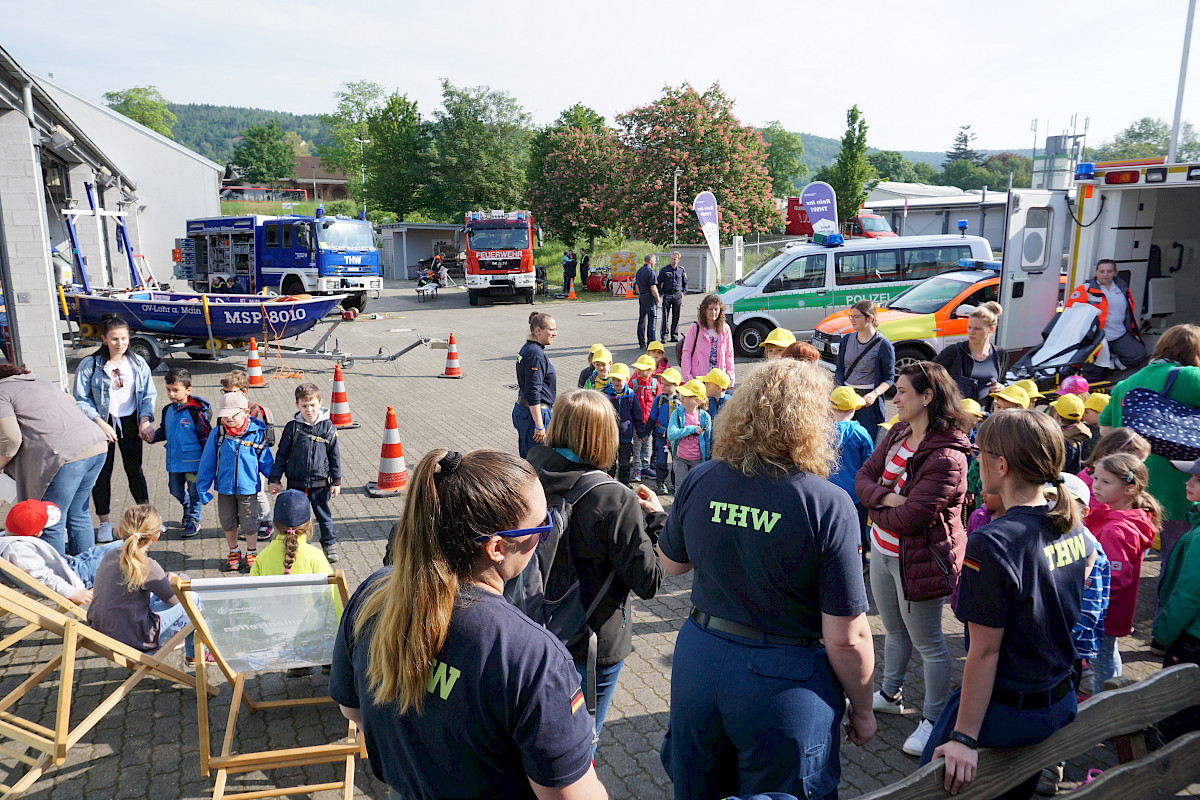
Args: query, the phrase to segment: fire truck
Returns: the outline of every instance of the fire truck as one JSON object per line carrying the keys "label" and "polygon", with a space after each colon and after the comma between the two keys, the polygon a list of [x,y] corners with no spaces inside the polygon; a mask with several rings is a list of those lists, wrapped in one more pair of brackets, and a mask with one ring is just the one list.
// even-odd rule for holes
{"label": "fire truck", "polygon": [[493,211],[472,211],[465,214],[466,252],[465,278],[470,306],[476,306],[480,296],[524,296],[526,303],[533,304],[536,288],[536,277],[534,261],[534,247],[542,245],[542,231],[534,225],[530,211]]}

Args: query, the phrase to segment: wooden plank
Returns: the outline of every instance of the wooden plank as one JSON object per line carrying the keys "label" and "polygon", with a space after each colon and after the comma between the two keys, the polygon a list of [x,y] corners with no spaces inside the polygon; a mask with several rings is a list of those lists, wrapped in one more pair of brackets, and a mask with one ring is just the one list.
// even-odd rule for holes
{"label": "wooden plank", "polygon": [[0,800],[10,800],[10,798],[18,798],[42,775],[47,767],[50,766],[53,760],[51,756],[48,756],[36,766],[24,775],[4,793]]}
{"label": "wooden plank", "polygon": [[0,720],[19,726],[29,731],[46,737],[52,740],[55,732],[51,729],[11,713],[7,712],[0,712]]}
{"label": "wooden plank", "polygon": [[0,711],[6,710],[12,706],[34,687],[43,681],[47,676],[56,671],[61,661],[62,655],[58,654],[45,665],[20,684],[0,701]]}
{"label": "wooden plank", "polygon": [[26,638],[33,633],[39,630],[38,626],[30,622],[29,624],[0,641],[0,651],[5,650]]}
{"label": "wooden plank", "polygon": [[[3,745],[0,745],[0,755],[6,758],[10,758],[31,766],[35,765],[41,760],[22,751],[13,750]],[[2,784],[0,788],[5,788]]]}
{"label": "wooden plank", "polygon": [[222,759],[231,754],[238,716],[243,696],[244,682],[244,675],[238,673],[233,686],[233,694],[229,710],[226,729],[221,752]]}
{"label": "wooden plank", "polygon": [[215,757],[210,761],[214,766],[233,772],[242,772],[260,769],[276,769],[281,767],[339,761],[344,757],[358,753],[358,743],[336,743],[331,744],[257,752],[243,753]]}
{"label": "wooden plank", "polygon": [[71,620],[66,623],[64,635],[61,669],[61,676],[58,689],[55,729],[55,763],[60,765],[65,762],[70,723],[71,702],[74,679],[74,671],[79,621]]}
{"label": "wooden plank", "polygon": [[311,784],[302,786],[261,790],[224,795],[224,800],[260,800],[261,798],[280,797],[298,794],[306,794],[339,789],[344,785],[339,782],[335,783]]}
{"label": "wooden plank", "polygon": [[150,673],[150,667],[142,666],[125,679],[122,684],[115,689],[72,730],[68,738],[68,746],[74,746],[84,736],[113,708],[132,691],[135,686]]}
{"label": "wooden plank", "polygon": [[206,648],[204,642],[200,640],[195,642],[195,672],[197,684],[197,713],[199,728],[199,741],[201,757],[201,772],[205,777],[211,774],[209,763],[211,751],[208,704],[208,693],[202,689],[207,688],[207,679],[205,659]]}
{"label": "wooden plank", "polygon": [[86,621],[86,612],[67,597],[61,594],[39,581],[27,572],[6,559],[0,559],[0,570],[21,586],[25,591],[40,595],[42,599],[50,601],[65,613],[73,616],[82,621]]}
{"label": "wooden plank", "polygon": [[283,700],[263,701],[261,700],[255,701],[255,710],[294,707],[327,704],[332,702],[332,698],[328,696],[320,696],[322,697],[302,698],[296,698]]}
{"label": "wooden plank", "polygon": [[0,735],[18,742],[44,753],[53,753],[55,746],[54,737],[45,737],[0,720]]}
{"label": "wooden plank", "polygon": [[1196,757],[1200,749],[1200,732],[1194,732],[1179,738],[1145,758],[1107,771],[1097,779],[1077,789],[1071,800],[1127,800],[1132,797],[1141,800],[1152,800],[1172,798],[1200,777],[1200,758]]}

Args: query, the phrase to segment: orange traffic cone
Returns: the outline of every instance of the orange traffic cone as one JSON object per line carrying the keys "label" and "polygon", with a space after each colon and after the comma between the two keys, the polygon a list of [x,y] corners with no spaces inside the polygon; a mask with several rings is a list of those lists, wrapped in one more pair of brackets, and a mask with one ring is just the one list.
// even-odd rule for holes
{"label": "orange traffic cone", "polygon": [[437,377],[444,378],[463,378],[460,367],[454,334],[451,332],[449,338],[447,354],[447,360],[445,372]]}
{"label": "orange traffic cone", "polygon": [[625,285],[625,290],[624,299],[632,299],[634,296],[631,285],[627,282]]}
{"label": "orange traffic cone", "polygon": [[247,367],[248,379],[249,388],[266,388],[266,383],[263,374],[255,337],[250,342]]}
{"label": "orange traffic cone", "polygon": [[569,292],[566,299],[570,299],[572,300],[577,299],[573,284],[573,280],[569,284]]}
{"label": "orange traffic cone", "polygon": [[335,364],[335,369],[331,402],[332,406],[330,420],[336,429],[351,429],[358,428],[360,424],[353,420],[349,405],[343,377],[340,365]]}
{"label": "orange traffic cone", "polygon": [[366,495],[373,497],[388,497],[398,495],[406,489],[408,476],[398,430],[394,407],[390,406],[387,409],[383,442],[381,452],[378,480],[374,482],[368,482],[365,487]]}

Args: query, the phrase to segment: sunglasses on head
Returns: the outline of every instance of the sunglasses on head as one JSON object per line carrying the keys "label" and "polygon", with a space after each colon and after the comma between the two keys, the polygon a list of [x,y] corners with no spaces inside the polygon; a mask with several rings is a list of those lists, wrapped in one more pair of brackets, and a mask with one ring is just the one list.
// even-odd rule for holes
{"label": "sunglasses on head", "polygon": [[543,542],[547,539],[548,535],[553,529],[553,523],[548,512],[546,518],[542,525],[532,528],[498,531],[494,533],[476,537],[475,541],[480,543],[485,542],[493,536],[499,536],[505,538],[519,538],[536,534],[540,536],[539,543]]}

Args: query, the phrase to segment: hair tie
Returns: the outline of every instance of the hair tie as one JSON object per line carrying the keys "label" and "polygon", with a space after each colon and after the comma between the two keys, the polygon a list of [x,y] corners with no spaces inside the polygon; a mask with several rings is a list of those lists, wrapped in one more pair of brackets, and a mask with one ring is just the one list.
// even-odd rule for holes
{"label": "hair tie", "polygon": [[297,529],[293,527],[289,527],[286,531],[287,534],[295,534],[297,531]]}
{"label": "hair tie", "polygon": [[1055,486],[1062,486],[1065,482],[1061,476],[1062,475],[1056,475],[1048,482]]}
{"label": "hair tie", "polygon": [[1134,474],[1132,470],[1128,470],[1124,479],[1126,483],[1131,485],[1135,483],[1135,478]]}
{"label": "hair tie", "polygon": [[461,453],[456,451],[449,451],[437,463],[435,471],[435,475],[447,476],[454,473],[458,468],[463,457]]}

